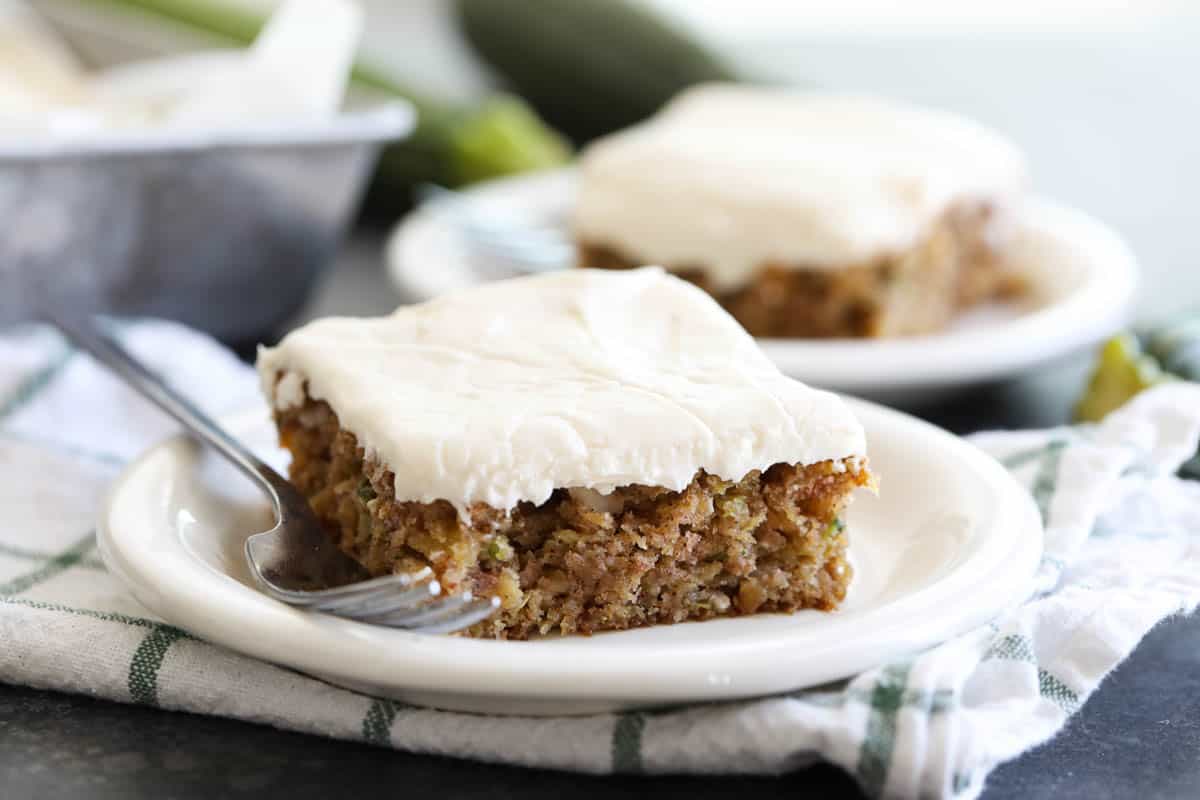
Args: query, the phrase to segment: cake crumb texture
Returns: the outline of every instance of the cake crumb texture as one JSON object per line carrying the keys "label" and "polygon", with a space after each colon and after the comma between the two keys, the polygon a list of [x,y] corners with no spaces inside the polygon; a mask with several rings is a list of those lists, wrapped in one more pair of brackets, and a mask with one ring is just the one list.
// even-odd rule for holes
{"label": "cake crumb texture", "polygon": [[309,398],[304,404],[275,411],[282,444],[292,453],[291,476],[339,547],[376,576],[431,567],[448,592],[467,590],[501,598],[500,612],[464,632],[475,638],[525,639],[538,635],[587,633],[709,618],[808,608],[831,610],[843,600],[852,572],[846,558],[847,532],[841,516],[853,490],[873,482],[864,458],[855,456],[805,465],[776,464],[731,482],[700,470],[680,492],[644,485],[623,486],[606,495],[589,489],[559,488],[543,503],[522,502],[509,511],[475,503],[463,515],[448,501],[420,502],[396,500],[394,472],[363,449],[328,404]]}

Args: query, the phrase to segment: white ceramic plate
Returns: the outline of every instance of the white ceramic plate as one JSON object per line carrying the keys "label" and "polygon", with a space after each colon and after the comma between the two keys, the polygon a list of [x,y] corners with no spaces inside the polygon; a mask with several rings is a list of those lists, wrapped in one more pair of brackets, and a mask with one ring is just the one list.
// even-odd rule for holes
{"label": "white ceramic plate", "polygon": [[[1029,202],[1017,225],[1012,246],[1016,262],[1029,278],[1035,302],[1022,305],[992,304],[962,316],[936,335],[882,340],[759,340],[768,355],[789,375],[819,386],[893,403],[908,404],[929,400],[959,388],[1007,377],[1092,346],[1128,321],[1137,281],[1136,261],[1123,241],[1108,228],[1083,213],[1038,198]],[[387,247],[388,270],[395,285],[407,298],[419,301],[484,280],[467,249],[458,226],[443,209],[425,207],[408,216],[393,233]],[[485,183],[469,192],[481,213],[514,214],[546,220],[566,220],[574,198],[574,173],[569,169]]]}
{"label": "white ceramic plate", "polygon": [[[848,516],[855,580],[842,610],[726,619],[596,635],[523,642],[501,642],[415,634],[306,613],[273,601],[254,589],[241,555],[245,537],[270,525],[268,510],[249,482],[184,439],[172,439],[140,458],[114,486],[98,535],[104,560],[148,609],[170,622],[212,642],[352,688],[421,705],[481,712],[531,714],[588,713],[622,708],[738,698],[793,690],[845,677],[978,626],[1023,597],[1042,551],[1041,525],[1031,499],[997,463],[965,441],[901,413],[855,400],[852,404],[868,433],[873,467],[883,478],[879,497],[861,491]],[[283,462],[264,410],[227,420],[227,428],[274,462]]]}

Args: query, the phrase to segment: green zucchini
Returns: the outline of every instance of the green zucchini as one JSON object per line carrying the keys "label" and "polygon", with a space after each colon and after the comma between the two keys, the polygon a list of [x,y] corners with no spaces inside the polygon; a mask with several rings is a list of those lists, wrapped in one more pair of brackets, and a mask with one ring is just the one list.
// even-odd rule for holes
{"label": "green zucchini", "polygon": [[709,81],[735,81],[743,78],[731,65],[677,27],[646,8],[621,0],[457,0],[456,7],[460,27],[477,53],[549,123],[579,143],[633,124],[657,111],[668,99],[689,85]]}
{"label": "green zucchini", "polygon": [[[1173,381],[1183,380],[1200,382],[1200,313],[1192,311],[1144,332],[1140,337],[1127,332],[1111,339],[1103,346],[1088,385],[1074,410],[1078,420],[1093,422],[1098,421],[1145,389]],[[1180,469],[1183,474],[1200,479],[1200,452]]]}
{"label": "green zucchini", "polygon": [[1114,337],[1104,344],[1086,389],[1075,408],[1075,416],[1078,421],[1097,422],[1130,400],[1135,395],[1146,389],[1176,379],[1169,374],[1164,372],[1156,359],[1145,353],[1137,337],[1128,332]]}

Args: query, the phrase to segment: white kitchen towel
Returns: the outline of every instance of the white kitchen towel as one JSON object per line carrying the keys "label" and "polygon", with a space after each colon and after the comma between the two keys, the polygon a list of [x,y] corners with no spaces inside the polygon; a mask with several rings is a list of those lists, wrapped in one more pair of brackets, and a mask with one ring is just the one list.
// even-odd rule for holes
{"label": "white kitchen towel", "polygon": [[[1173,475],[1200,439],[1200,385],[1179,383],[1147,392],[1097,426],[979,434],[972,441],[999,459],[1032,494],[1046,522],[1046,549],[1033,592],[1022,605],[964,636],[834,685],[764,699],[666,710],[552,719],[476,716],[422,709],[358,694],[205,643],[147,614],[98,560],[92,529],[103,493],[123,463],[172,429],[163,416],[49,331],[31,328],[0,335],[0,681],[229,717],[401,749],[523,765],[602,773],[779,773],[823,758],[849,771],[869,796],[974,798],[994,766],[1052,737],[1148,630],[1168,615],[1192,611],[1200,598],[1200,484]],[[259,403],[253,372],[209,339],[172,324],[140,321],[121,328],[126,346],[214,414]]]}

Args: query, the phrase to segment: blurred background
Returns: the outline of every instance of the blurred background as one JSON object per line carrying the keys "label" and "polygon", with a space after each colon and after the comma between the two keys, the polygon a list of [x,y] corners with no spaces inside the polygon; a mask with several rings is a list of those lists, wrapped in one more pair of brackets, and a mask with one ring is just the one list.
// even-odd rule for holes
{"label": "blurred background", "polygon": [[[1200,4],[1182,0],[1009,0],[1002,2],[815,0],[801,4],[763,0],[626,0],[622,2],[366,0],[353,97],[416,103],[416,132],[385,151],[361,211],[358,200],[378,143],[407,126],[395,118],[319,135],[363,145],[362,151],[335,152],[330,141],[292,143],[284,153],[240,153],[257,194],[211,179],[212,161],[196,160],[182,176],[178,143],[169,158],[144,139],[115,148],[127,159],[130,146],[157,152],[159,165],[125,167],[125,177],[81,176],[80,145],[96,122],[64,117],[43,128],[22,121],[21,90],[31,68],[11,34],[30,8],[53,38],[93,70],[132,60],[247,45],[279,3],[262,0],[0,0],[0,170],[0,287],[0,324],[26,315],[39,291],[31,274],[71,283],[70,261],[82,274],[107,257],[126,276],[115,290],[77,281],[76,296],[102,295],[120,311],[174,316],[239,344],[271,335],[314,313],[382,312],[404,299],[382,278],[382,232],[412,206],[413,187],[428,182],[460,187],[482,179],[560,165],[587,139],[638,120],[687,82],[712,78],[758,79],[880,94],[965,113],[1001,131],[1027,151],[1037,192],[1083,209],[1127,236],[1145,272],[1136,316],[1143,323],[1200,303],[1200,245],[1191,187],[1200,184],[1200,114],[1194,82],[1200,71]],[[296,89],[305,91],[323,62],[336,71],[337,41],[292,41]],[[279,112],[267,120],[303,138],[305,126],[286,116],[286,105],[248,83],[231,92],[242,112],[257,105]],[[275,305],[251,324],[224,324],[222,317]],[[156,203],[127,185],[135,179],[155,183]],[[161,301],[170,284],[185,288],[186,303]],[[197,313],[196,292],[213,292],[208,305],[227,309]],[[202,69],[187,73],[194,83],[214,80]],[[252,286],[244,278],[258,269],[268,276]],[[113,149],[101,147],[101,161],[113,165]],[[203,264],[189,257],[203,239]],[[234,245],[214,248],[213,240],[231,236]],[[222,277],[230,263],[243,282]],[[304,163],[309,177],[288,174]],[[241,198],[230,212],[229,192]]]}
{"label": "blurred background", "polygon": [[[817,87],[874,93],[965,113],[1008,135],[1027,152],[1037,192],[1086,210],[1125,235],[1141,261],[1146,283],[1138,309],[1139,319],[1149,321],[1200,302],[1200,239],[1189,234],[1200,222],[1200,209],[1190,200],[1188,187],[1200,185],[1200,47],[1200,4],[1187,0],[1007,0],[1003,2],[940,0],[810,0],[801,4],[766,0],[642,0],[677,21],[746,72]],[[381,25],[367,33],[367,51],[394,68],[449,94],[480,92],[490,78],[458,35],[449,4],[435,0],[399,3],[367,2],[368,14]],[[406,31],[422,31],[411,46],[397,51],[393,42],[406,38]]]}

